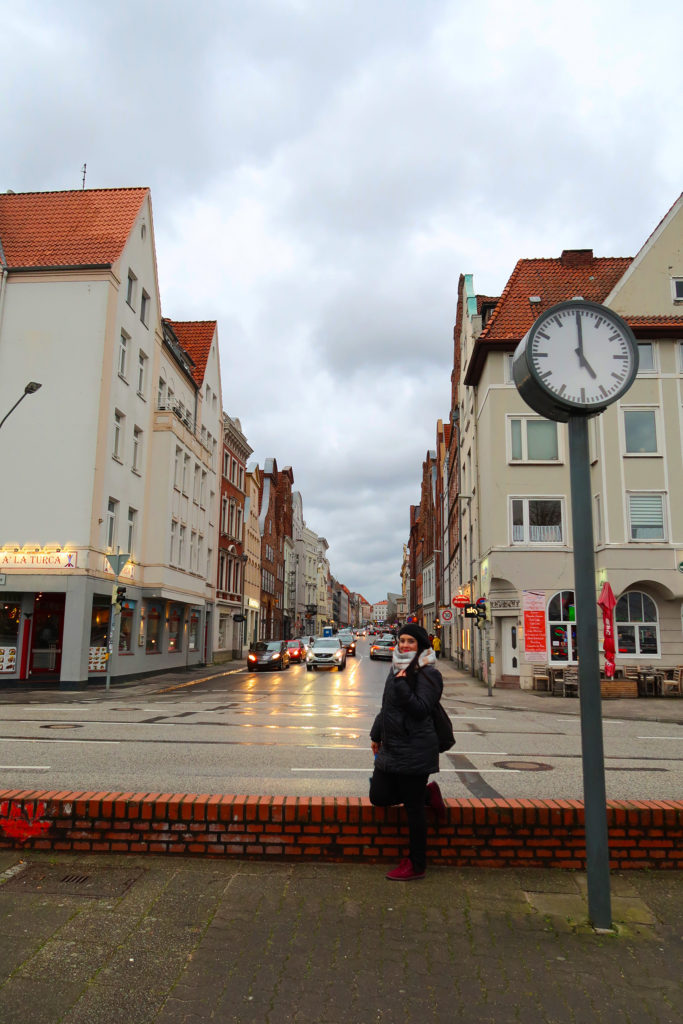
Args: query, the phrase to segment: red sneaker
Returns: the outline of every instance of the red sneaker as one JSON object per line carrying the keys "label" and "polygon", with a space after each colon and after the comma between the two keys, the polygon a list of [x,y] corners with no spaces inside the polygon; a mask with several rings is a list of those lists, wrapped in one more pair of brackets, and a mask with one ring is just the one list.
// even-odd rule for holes
{"label": "red sneaker", "polygon": [[425,877],[425,870],[419,871],[415,870],[410,859],[406,858],[394,869],[386,874],[386,879],[394,881],[407,881],[421,879]]}
{"label": "red sneaker", "polygon": [[426,786],[427,794],[427,803],[434,811],[439,821],[444,821],[447,816],[447,809],[441,793],[440,788],[436,782],[431,782]]}

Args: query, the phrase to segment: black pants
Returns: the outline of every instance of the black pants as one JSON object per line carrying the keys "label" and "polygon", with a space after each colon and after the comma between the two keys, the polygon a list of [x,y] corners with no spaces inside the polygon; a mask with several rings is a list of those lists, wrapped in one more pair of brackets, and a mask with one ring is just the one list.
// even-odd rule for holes
{"label": "black pants", "polygon": [[385,772],[375,767],[371,780],[369,796],[371,803],[377,806],[385,806],[403,804],[406,810],[409,828],[409,856],[415,870],[424,872],[426,865],[426,851],[427,833],[425,797],[428,774],[420,775],[408,775]]}

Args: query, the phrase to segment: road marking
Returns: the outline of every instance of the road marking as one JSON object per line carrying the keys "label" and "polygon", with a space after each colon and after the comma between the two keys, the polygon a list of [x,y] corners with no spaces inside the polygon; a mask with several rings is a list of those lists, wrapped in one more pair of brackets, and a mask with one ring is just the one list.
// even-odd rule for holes
{"label": "road marking", "polygon": [[24,770],[47,771],[51,769],[51,766],[16,765],[0,765],[0,770]]}
{"label": "road marking", "polygon": [[475,716],[461,715],[455,712],[453,716],[457,721],[484,720],[496,720],[496,716]]}
{"label": "road marking", "polygon": [[46,742],[51,743],[75,743],[88,744],[111,745],[119,745],[121,741],[93,740],[74,738],[40,737],[9,737],[1,739],[3,743],[13,742],[24,743]]}
{"label": "road marking", "polygon": [[681,735],[675,736],[664,736],[659,735],[655,736],[638,736],[637,739],[654,740],[663,740],[661,739],[670,740],[679,740],[682,738]]}
{"label": "road marking", "polygon": [[[449,768],[440,770],[439,774],[451,773],[458,774],[468,774],[511,773],[519,773],[520,769],[503,769],[499,768],[491,769],[464,769]],[[334,768],[291,768],[290,772],[310,773],[333,772],[363,772],[367,773],[372,770],[370,766],[362,768],[348,768],[344,767]]]}

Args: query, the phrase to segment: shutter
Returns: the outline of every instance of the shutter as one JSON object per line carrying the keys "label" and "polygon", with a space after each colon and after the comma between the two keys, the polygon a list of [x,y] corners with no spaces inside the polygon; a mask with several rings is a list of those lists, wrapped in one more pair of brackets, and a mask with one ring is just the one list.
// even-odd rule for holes
{"label": "shutter", "polygon": [[661,495],[630,495],[630,512],[631,522],[633,526],[663,526],[663,518],[662,499]]}

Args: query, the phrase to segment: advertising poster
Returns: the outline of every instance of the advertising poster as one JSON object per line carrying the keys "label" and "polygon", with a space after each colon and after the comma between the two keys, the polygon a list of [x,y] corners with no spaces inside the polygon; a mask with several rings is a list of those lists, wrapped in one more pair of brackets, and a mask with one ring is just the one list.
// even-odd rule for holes
{"label": "advertising poster", "polygon": [[546,635],[546,604],[545,593],[541,591],[523,591],[523,610],[525,661],[533,663],[545,663],[548,659]]}

